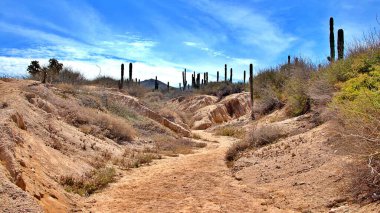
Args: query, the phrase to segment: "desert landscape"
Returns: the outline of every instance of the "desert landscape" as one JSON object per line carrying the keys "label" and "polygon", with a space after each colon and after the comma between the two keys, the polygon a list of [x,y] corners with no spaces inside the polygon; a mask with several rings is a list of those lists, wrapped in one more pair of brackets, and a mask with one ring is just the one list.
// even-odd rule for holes
{"label": "desert landscape", "polygon": [[[101,66],[95,64],[99,69],[97,76],[89,77],[67,58],[60,60],[60,55],[43,59],[29,56],[20,77],[11,72],[1,53],[18,53],[15,49],[0,52],[0,121],[0,212],[235,212],[329,212],[334,213],[357,212],[380,212],[380,34],[375,30],[369,32],[353,43],[346,43],[344,26],[336,31],[334,17],[329,17],[325,45],[329,48],[328,57],[317,63],[303,56],[285,55],[283,61],[274,66],[256,68],[256,61],[241,60],[243,64],[237,65],[238,60],[191,42],[184,42],[186,46],[195,47],[216,57],[222,56],[226,60],[219,70],[184,68],[175,72],[159,67],[153,69],[140,61],[108,55],[104,58],[115,60],[117,64],[107,62],[113,74],[109,75]],[[134,42],[134,47],[140,48],[142,44]],[[153,43],[138,50],[143,52]],[[207,1],[208,7],[216,6]]]}

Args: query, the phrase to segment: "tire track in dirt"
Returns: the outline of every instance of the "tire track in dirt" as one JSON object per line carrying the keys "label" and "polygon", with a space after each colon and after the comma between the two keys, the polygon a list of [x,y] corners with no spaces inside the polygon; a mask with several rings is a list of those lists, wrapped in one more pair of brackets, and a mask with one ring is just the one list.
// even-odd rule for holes
{"label": "tire track in dirt", "polygon": [[193,132],[199,135],[205,142],[210,141],[217,141],[218,143],[209,142],[207,147],[199,150],[193,154],[180,156],[175,158],[168,158],[156,161],[152,165],[132,170],[125,173],[124,177],[106,189],[86,199],[83,210],[94,212],[261,212],[265,211],[274,212],[292,212],[265,205],[261,205],[266,202],[264,190],[253,190],[243,185],[232,177],[230,171],[225,164],[224,157],[226,151],[231,144],[237,140],[231,137],[215,136],[212,134],[201,130]]}

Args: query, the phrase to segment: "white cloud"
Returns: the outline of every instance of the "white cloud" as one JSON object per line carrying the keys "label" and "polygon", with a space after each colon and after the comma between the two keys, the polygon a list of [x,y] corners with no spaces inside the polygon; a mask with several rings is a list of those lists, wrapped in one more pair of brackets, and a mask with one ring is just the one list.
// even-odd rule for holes
{"label": "white cloud", "polygon": [[[199,9],[213,17],[217,20],[221,21],[228,30],[232,31],[231,36],[236,37],[242,44],[250,46],[253,45],[257,48],[263,50],[264,54],[270,55],[274,57],[291,47],[292,43],[298,39],[294,36],[286,33],[281,30],[280,27],[273,23],[265,16],[260,14],[260,12],[253,9],[237,5],[232,3],[218,2],[207,0],[202,0],[200,1],[194,1],[194,3]],[[231,14],[232,10],[234,14]]]}

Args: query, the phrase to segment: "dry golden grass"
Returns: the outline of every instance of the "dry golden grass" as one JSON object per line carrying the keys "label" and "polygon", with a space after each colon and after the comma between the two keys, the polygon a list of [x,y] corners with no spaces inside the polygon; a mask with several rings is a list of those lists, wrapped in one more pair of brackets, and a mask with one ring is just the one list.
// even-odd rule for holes
{"label": "dry golden grass", "polygon": [[274,142],[283,136],[278,128],[274,126],[268,125],[270,126],[263,126],[259,128],[254,128],[251,132],[247,133],[247,135],[244,140],[241,141],[233,144],[228,150],[225,156],[225,160],[228,162],[234,161],[234,160],[238,159],[242,152],[243,152],[248,149],[253,148],[257,148],[270,144]]}
{"label": "dry golden grass", "polygon": [[133,140],[136,134],[135,130],[127,123],[124,119],[116,117],[94,109],[84,109],[79,107],[66,116],[69,122],[76,126],[81,128],[85,133],[93,135],[97,137],[103,136],[118,142],[129,141]]}
{"label": "dry golden grass", "polygon": [[189,139],[182,138],[178,139],[170,137],[164,136],[157,136],[153,138],[154,142],[155,142],[156,148],[159,153],[164,155],[175,156],[179,154],[189,154],[193,153],[193,149],[196,148],[202,148],[207,146],[207,144],[205,143],[198,143],[193,141]]}
{"label": "dry golden grass", "polygon": [[127,148],[121,157],[113,159],[113,163],[120,166],[121,168],[126,169],[133,168],[137,168],[143,165],[149,164],[150,163],[155,159],[161,159],[161,155],[156,152],[156,150],[146,149],[148,150],[135,150],[129,149]]}
{"label": "dry golden grass", "polygon": [[243,139],[245,137],[246,131],[243,129],[239,127],[228,126],[224,126],[224,127],[217,128],[215,132],[217,134],[215,135],[224,136],[234,137],[236,138]]}
{"label": "dry golden grass", "polygon": [[69,176],[61,177],[60,182],[64,187],[66,191],[76,193],[82,196],[88,196],[92,194],[96,191],[106,187],[109,183],[113,182],[116,174],[116,172],[114,168],[100,168],[102,169],[97,169],[86,173],[82,176],[78,177]]}

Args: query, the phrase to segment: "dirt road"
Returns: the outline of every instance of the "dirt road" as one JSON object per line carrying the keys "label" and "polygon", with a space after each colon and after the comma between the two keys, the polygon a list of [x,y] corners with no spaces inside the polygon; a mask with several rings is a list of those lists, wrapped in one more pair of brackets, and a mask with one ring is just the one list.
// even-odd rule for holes
{"label": "dirt road", "polygon": [[[196,153],[173,158],[173,157],[157,161],[153,165],[131,170],[120,180],[101,192],[94,195],[87,199],[85,205],[86,211],[97,212],[261,212],[265,211],[276,212],[290,212],[281,210],[275,207],[270,207],[265,205],[264,195],[245,186],[231,176],[231,174],[224,161],[224,155],[229,146],[237,139],[228,137],[216,136],[203,131],[194,131],[199,135],[208,143],[207,147],[197,151]],[[217,141],[218,143],[208,141]]]}

